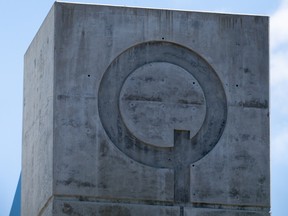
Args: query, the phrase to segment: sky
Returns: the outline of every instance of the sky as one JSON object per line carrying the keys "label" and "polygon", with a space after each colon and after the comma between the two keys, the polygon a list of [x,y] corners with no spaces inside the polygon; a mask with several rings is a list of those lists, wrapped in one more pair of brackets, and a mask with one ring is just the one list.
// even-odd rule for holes
{"label": "sky", "polygon": [[[270,95],[271,141],[272,216],[282,216],[287,215],[288,179],[288,90],[288,0],[200,0],[105,0],[89,0],[85,1],[79,0],[76,2],[82,2],[159,8],[165,8],[189,10],[249,14],[257,14],[270,16]],[[10,211],[18,180],[21,168],[22,116],[23,88],[23,57],[25,52],[41,24],[51,7],[54,1],[50,0],[41,1],[37,0],[19,1],[8,1],[0,0],[0,89],[0,178],[0,216],[8,216]]]}

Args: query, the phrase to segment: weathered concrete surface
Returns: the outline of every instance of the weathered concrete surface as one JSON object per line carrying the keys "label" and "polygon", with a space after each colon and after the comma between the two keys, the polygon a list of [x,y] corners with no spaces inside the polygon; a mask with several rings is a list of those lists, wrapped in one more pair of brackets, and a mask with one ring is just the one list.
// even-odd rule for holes
{"label": "weathered concrete surface", "polygon": [[269,90],[268,17],[148,9],[62,3],[56,3],[30,46],[25,58],[24,124],[23,134],[23,172],[22,215],[29,215],[80,215],[176,215],[215,216],[219,215],[256,216],[269,215],[270,204],[269,135]]}
{"label": "weathered concrete surface", "polygon": [[143,216],[151,215],[164,216],[180,216],[180,212],[179,207],[175,206],[148,205],[131,204],[109,203],[89,202],[81,201],[83,202],[76,201],[62,200],[56,199],[55,201],[54,214],[58,216],[77,215],[81,216],[90,215],[94,215],[117,216],[132,216],[136,215]]}
{"label": "weathered concrete surface", "polygon": [[53,129],[53,109],[54,103],[53,101],[54,93],[53,87],[54,73],[54,8],[53,6],[33,41],[25,54],[24,75],[24,92],[23,115],[22,169],[21,192],[21,216],[38,215],[43,209],[48,200],[53,194]]}
{"label": "weathered concrete surface", "polygon": [[184,216],[269,216],[270,214],[266,212],[256,211],[248,211],[250,210],[244,211],[238,210],[234,210],[212,209],[201,209],[189,208],[185,208],[184,212]]}

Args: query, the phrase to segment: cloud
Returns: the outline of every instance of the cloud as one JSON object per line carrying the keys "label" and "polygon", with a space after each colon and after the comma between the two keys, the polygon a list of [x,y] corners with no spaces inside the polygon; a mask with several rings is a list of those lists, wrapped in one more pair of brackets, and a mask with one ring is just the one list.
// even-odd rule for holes
{"label": "cloud", "polygon": [[271,16],[270,23],[270,34],[271,56],[271,82],[272,86],[276,85],[280,82],[286,81],[288,82],[288,40],[288,0],[284,0],[282,3],[280,8]]}
{"label": "cloud", "polygon": [[[271,55],[271,82],[272,86],[278,85],[279,83],[288,81],[288,44],[283,44],[283,48],[282,46],[280,50],[280,46],[279,44],[279,48],[275,50],[274,51],[272,46]],[[287,13],[288,15],[288,10]],[[288,30],[288,25],[287,28]]]}
{"label": "cloud", "polygon": [[283,129],[282,129],[280,133],[272,138],[273,147],[271,150],[271,158],[274,164],[279,164],[286,165],[288,166],[287,154],[288,150],[288,142],[287,144],[288,138],[288,127]]}
{"label": "cloud", "polygon": [[281,5],[279,9],[271,16],[270,24],[271,40],[270,39],[272,49],[277,47],[283,44],[288,44],[288,22],[287,24],[288,16],[288,0],[283,0]]}
{"label": "cloud", "polygon": [[271,53],[270,64],[271,101],[271,149],[272,163],[280,164],[288,166],[288,156],[287,158],[288,150],[288,105],[287,101],[288,85],[288,15],[288,0],[283,0],[281,5],[278,9],[270,18],[270,48]]}

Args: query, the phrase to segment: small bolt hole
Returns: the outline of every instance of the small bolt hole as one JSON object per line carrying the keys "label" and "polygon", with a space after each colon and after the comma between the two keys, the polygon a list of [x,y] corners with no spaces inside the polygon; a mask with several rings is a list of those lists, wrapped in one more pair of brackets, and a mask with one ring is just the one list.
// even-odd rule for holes
{"label": "small bolt hole", "polygon": [[87,76],[90,77],[90,74]]}
{"label": "small bolt hole", "polygon": [[239,87],[238,83],[237,85],[236,83],[236,87]]}
{"label": "small bolt hole", "polygon": [[162,37],[162,41],[163,40],[166,38]]}

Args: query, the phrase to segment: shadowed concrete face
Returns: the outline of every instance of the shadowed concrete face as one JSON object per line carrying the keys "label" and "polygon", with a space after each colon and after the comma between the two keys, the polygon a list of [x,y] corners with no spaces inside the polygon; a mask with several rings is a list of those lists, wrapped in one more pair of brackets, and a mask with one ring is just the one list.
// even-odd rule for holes
{"label": "shadowed concrete face", "polygon": [[55,3],[25,55],[25,70],[22,187],[22,215],[137,215],[214,216],[221,215],[244,216],[269,216],[270,203],[268,61],[268,17],[147,9],[63,3]]}

